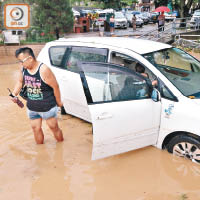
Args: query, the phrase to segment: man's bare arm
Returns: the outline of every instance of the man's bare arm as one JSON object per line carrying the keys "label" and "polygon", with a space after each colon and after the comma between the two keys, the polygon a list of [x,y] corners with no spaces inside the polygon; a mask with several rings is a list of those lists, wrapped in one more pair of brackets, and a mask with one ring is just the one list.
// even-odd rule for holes
{"label": "man's bare arm", "polygon": [[22,87],[23,83],[23,78],[22,69],[18,72],[17,77],[17,81],[14,87],[14,89],[12,93],[14,96],[17,96],[19,93]]}
{"label": "man's bare arm", "polygon": [[63,106],[61,99],[60,91],[58,83],[53,73],[49,67],[43,64],[41,68],[40,69],[40,74],[44,82],[53,88],[55,99],[56,97],[56,101],[58,106],[61,107]]}

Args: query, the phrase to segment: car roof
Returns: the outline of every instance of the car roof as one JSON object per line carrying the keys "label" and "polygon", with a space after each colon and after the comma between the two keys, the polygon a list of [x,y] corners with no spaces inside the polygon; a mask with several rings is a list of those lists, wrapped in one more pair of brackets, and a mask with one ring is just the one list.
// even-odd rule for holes
{"label": "car roof", "polygon": [[162,49],[171,48],[171,45],[166,44],[164,43],[156,42],[148,40],[140,39],[129,38],[115,37],[81,37],[77,38],[61,38],[58,40],[53,41],[48,43],[48,44],[53,45],[52,43],[56,43],[57,46],[59,43],[68,42],[66,43],[71,42],[84,43],[87,45],[86,46],[90,44],[105,45],[105,48],[109,48],[107,47],[110,46],[115,47],[120,49],[122,48],[131,50],[139,54],[144,54],[160,50]]}

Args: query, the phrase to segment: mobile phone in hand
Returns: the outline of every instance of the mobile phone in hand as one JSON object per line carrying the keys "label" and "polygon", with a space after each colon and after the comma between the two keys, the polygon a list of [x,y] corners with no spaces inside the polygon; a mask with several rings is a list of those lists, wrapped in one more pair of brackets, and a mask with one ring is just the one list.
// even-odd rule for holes
{"label": "mobile phone in hand", "polygon": [[9,92],[9,96],[13,97],[11,98],[16,98],[16,102],[19,107],[23,108],[24,107],[24,103],[23,105],[22,101],[19,100],[19,98],[14,96],[9,88],[7,88]]}

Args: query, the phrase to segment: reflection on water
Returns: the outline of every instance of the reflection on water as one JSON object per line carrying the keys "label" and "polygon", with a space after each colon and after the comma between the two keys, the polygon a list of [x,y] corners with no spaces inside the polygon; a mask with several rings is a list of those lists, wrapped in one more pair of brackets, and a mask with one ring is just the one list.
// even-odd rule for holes
{"label": "reflection on water", "polygon": [[119,200],[123,199],[130,200],[176,200],[181,198],[185,193],[189,200],[196,200],[200,199],[200,166],[185,159],[176,157],[166,152],[153,147],[149,147],[119,155],[95,161],[91,161],[92,142],[91,125],[83,121],[71,116],[59,116],[59,123],[63,131],[65,139],[64,143],[57,143],[44,121],[43,126],[45,134],[45,145],[36,145],[33,136],[26,114],[26,110],[18,108],[16,105],[9,101],[7,87],[13,88],[17,65],[0,66],[0,117],[0,199],[5,200],[11,200],[15,199],[26,200],[85,200],[93,200],[112,199]]}

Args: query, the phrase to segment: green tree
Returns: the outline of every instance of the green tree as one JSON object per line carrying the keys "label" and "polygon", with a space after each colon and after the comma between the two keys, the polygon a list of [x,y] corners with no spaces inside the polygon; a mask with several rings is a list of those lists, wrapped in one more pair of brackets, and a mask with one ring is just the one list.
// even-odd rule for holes
{"label": "green tree", "polygon": [[129,7],[134,7],[135,4],[140,2],[137,0],[120,0],[120,4],[122,7],[131,6]]}
{"label": "green tree", "polygon": [[73,15],[69,0],[58,0],[54,1],[44,0],[35,0],[34,10],[33,17],[33,24],[38,27],[40,31],[44,33],[46,35],[53,33],[55,34],[58,39],[61,32],[66,33],[72,31],[73,27]]}
{"label": "green tree", "polygon": [[156,8],[160,6],[167,6],[168,2],[168,0],[155,0],[154,3]]}
{"label": "green tree", "polygon": [[104,8],[110,8],[117,9],[121,8],[121,5],[120,0],[97,0],[97,1],[105,3],[104,4]]}
{"label": "green tree", "polygon": [[176,0],[174,3],[174,7],[177,7],[178,11],[179,11],[180,15],[181,18],[186,17],[190,16],[189,15],[189,11],[191,8],[194,1],[192,0]]}
{"label": "green tree", "polygon": [[[175,9],[179,11],[180,15],[181,18],[188,17],[189,15],[189,10],[191,9],[192,5],[195,1],[193,0],[172,0],[172,5],[173,9]],[[168,0],[155,0],[154,3],[155,3],[155,7],[163,6],[167,6],[169,2]]]}

